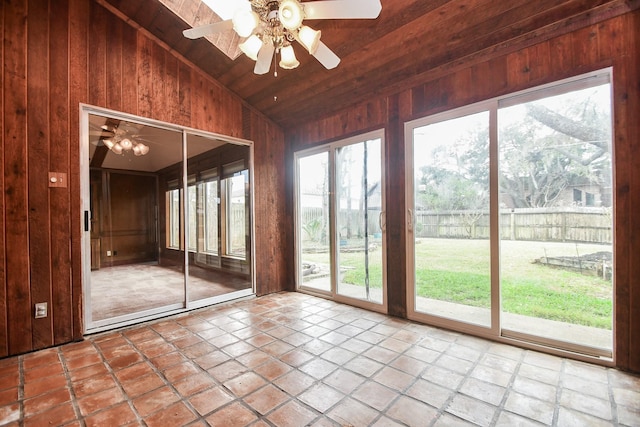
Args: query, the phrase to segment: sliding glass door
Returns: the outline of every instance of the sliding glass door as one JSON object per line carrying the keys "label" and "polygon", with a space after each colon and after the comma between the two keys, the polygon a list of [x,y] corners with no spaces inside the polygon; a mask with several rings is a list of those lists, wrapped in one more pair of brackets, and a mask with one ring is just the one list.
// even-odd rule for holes
{"label": "sliding glass door", "polygon": [[407,123],[407,155],[410,209],[407,213],[411,318],[489,336],[497,336],[599,357],[611,358],[613,341],[612,150],[610,74],[604,71]]}
{"label": "sliding glass door", "polygon": [[382,159],[383,141],[380,131],[296,154],[297,258],[298,289],[305,291],[372,305],[379,311],[384,302],[384,258],[383,189]]}
{"label": "sliding glass door", "polygon": [[253,294],[252,262],[251,189],[250,182],[251,148],[246,142],[157,122],[84,105],[83,111],[81,159],[89,159],[81,164],[84,209],[83,270],[85,326],[87,332],[94,332]]}

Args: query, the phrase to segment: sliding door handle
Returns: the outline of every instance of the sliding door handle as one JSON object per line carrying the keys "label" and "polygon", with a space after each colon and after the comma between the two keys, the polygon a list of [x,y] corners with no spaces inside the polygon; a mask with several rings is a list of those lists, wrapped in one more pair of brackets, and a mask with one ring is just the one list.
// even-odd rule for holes
{"label": "sliding door handle", "polygon": [[90,211],[85,210],[84,213],[84,231],[90,231]]}
{"label": "sliding door handle", "polygon": [[379,228],[380,228],[382,232],[386,232],[386,213],[385,211],[381,211],[379,215]]}

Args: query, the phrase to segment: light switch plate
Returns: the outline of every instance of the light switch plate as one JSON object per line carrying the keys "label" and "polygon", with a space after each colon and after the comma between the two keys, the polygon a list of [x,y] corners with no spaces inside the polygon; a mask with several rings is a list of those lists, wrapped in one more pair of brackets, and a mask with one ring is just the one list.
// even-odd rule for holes
{"label": "light switch plate", "polygon": [[56,172],[49,172],[49,187],[55,187],[66,188],[67,186],[67,175],[66,173]]}

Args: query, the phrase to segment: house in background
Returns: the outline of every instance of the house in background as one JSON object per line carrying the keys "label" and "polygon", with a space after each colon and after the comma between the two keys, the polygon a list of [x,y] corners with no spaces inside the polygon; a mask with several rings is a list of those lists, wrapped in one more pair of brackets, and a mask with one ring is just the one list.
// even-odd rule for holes
{"label": "house in background", "polygon": [[[295,288],[294,155],[302,150],[375,131],[384,133],[386,256],[386,311],[393,316],[408,317],[407,284],[405,122],[600,70],[611,69],[614,127],[613,199],[615,272],[613,365],[621,369],[640,372],[640,263],[636,262],[640,248],[640,175],[637,162],[640,150],[640,1],[527,2],[383,0],[380,18],[370,21],[325,21],[317,23],[325,43],[342,58],[335,70],[325,70],[310,56],[299,53],[299,68],[258,76],[253,73],[254,62],[243,56],[233,59],[204,40],[188,40],[182,35],[187,15],[201,23],[220,19],[197,0],[173,1],[178,16],[158,0],[27,0],[3,2],[0,12],[2,75],[2,145],[0,171],[2,229],[0,233],[0,358],[80,340],[86,332],[86,269],[91,269],[91,259],[84,256],[85,214],[83,141],[82,106],[140,119],[150,125],[166,124],[172,131],[216,137],[251,145],[253,222],[251,228],[254,293],[258,296]],[[48,316],[35,318],[36,303],[47,303]],[[64,179],[64,185],[50,185],[52,176]],[[590,200],[583,188],[579,188],[583,205]]]}

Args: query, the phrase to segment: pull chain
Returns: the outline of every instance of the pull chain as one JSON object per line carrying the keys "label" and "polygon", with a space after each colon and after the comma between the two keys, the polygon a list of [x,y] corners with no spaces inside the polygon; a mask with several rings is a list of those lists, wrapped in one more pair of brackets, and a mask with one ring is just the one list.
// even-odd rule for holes
{"label": "pull chain", "polygon": [[275,50],[274,51],[274,59],[273,57],[274,65],[274,77],[276,77],[278,76],[277,67],[277,53],[278,49],[277,49]]}

